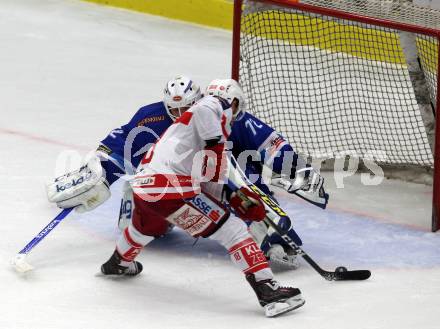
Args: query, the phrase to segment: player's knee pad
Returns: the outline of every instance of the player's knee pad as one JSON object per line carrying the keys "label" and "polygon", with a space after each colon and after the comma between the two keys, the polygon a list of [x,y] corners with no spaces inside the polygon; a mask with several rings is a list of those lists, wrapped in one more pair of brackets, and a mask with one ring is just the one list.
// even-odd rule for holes
{"label": "player's knee pad", "polygon": [[182,206],[176,211],[167,216],[166,219],[173,224],[181,228],[194,237],[208,237],[219,229],[225,222],[229,218],[230,214],[224,205],[206,193],[201,193],[191,198],[183,200],[184,202]]}

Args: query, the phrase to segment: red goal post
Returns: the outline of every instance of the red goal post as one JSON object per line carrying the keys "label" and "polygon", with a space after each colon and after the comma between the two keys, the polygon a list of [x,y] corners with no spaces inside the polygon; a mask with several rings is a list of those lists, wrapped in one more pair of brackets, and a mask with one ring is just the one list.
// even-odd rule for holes
{"label": "red goal post", "polygon": [[[440,62],[440,12],[400,1],[360,0],[234,0],[234,11],[232,62],[232,78],[240,81],[248,98],[248,110],[281,132],[298,151],[307,156],[313,156],[320,153],[343,154],[344,149],[356,152],[361,158],[392,165],[415,165],[433,169],[432,231],[440,230],[440,125],[435,124],[435,141],[430,145],[421,113],[418,92],[410,71],[412,57],[411,44],[415,50],[419,68],[426,83],[421,89],[429,94],[429,101],[434,109],[440,108],[440,85],[438,81]],[[410,40],[407,48],[403,38]]]}

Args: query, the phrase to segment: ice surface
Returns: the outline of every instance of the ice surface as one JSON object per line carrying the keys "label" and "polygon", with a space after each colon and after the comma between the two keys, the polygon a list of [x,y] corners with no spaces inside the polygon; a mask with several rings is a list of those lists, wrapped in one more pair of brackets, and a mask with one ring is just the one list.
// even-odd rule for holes
{"label": "ice surface", "polygon": [[372,278],[365,282],[326,282],[304,262],[298,271],[277,273],[279,281],[300,287],[307,302],[305,306],[286,316],[266,320],[248,284],[229,261],[225,251],[211,241],[201,240],[193,247],[194,240],[177,229],[167,237],[153,241],[139,257],[145,268],[141,276],[128,280],[114,280],[99,276],[99,267],[113,252],[121,184],[114,185],[112,200],[87,215],[71,214],[27,258],[36,269],[26,275],[17,275],[9,265],[9,260],[60,211],[46,202],[44,182],[55,173],[57,160],[75,151],[83,155],[113,128],[128,120],[139,106],[160,99],[164,82],[177,73],[188,74],[205,86],[212,78],[229,76],[231,33],[72,0],[0,0],[0,186],[2,223],[0,245],[0,328],[11,329],[88,328],[203,328],[390,329],[439,328],[438,311],[440,300],[440,236],[429,232],[429,221],[431,192],[429,187],[387,180],[378,186],[362,186],[358,175],[344,179],[344,189],[338,189],[332,176],[327,177],[331,197],[330,210],[323,211],[283,193],[277,195],[291,216],[309,254],[325,268],[332,270],[341,264],[351,269],[372,269]]}

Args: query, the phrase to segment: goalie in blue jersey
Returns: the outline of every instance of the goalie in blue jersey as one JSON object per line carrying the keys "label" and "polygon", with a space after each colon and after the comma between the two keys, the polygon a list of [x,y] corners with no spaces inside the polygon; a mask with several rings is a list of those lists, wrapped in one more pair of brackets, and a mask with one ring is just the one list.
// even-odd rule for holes
{"label": "goalie in blue jersey", "polygon": [[[63,208],[75,206],[81,211],[92,210],[108,199],[110,195],[109,186],[123,176],[133,174],[145,154],[170,125],[203,96],[198,85],[188,77],[179,76],[166,83],[163,101],[147,105],[139,109],[129,123],[111,131],[107,137],[101,141],[97,151],[99,161],[94,161],[89,166],[98,178],[95,186],[71,191],[68,195],[56,198],[57,204]],[[323,188],[324,179],[299,156],[280,134],[248,112],[244,112],[235,120],[229,140],[229,147],[248,178],[269,196],[273,194],[261,178],[264,166],[271,168],[273,174],[269,182],[322,208],[326,207],[328,197]],[[296,257],[278,234],[269,230],[263,222],[252,222],[249,230],[271,263],[292,268],[297,267],[298,263]],[[119,217],[119,228],[124,229],[134,217],[143,215],[134,206],[131,185],[126,181]],[[289,220],[279,224],[299,246],[303,244],[293,229]],[[151,235],[162,236],[170,229],[169,224],[159,222]]]}

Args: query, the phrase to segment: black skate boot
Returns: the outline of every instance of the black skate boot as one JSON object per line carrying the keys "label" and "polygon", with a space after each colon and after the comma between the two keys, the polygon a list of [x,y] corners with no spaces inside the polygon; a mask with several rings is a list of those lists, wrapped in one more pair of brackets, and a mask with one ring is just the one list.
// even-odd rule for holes
{"label": "black skate boot", "polygon": [[269,317],[273,317],[291,311],[304,305],[305,301],[302,297],[299,289],[290,287],[281,287],[277,281],[271,279],[256,281],[254,274],[247,274],[246,278],[257,295],[260,305],[264,307],[266,316]]}
{"label": "black skate boot", "polygon": [[[115,249],[115,251],[108,261],[101,266],[101,272],[105,275],[117,275],[134,276],[142,272],[143,267],[141,263],[136,261],[133,261],[129,263],[123,261],[119,254]],[[123,265],[120,263],[125,263],[128,265]]]}

